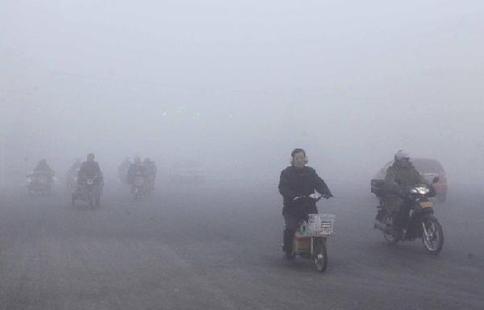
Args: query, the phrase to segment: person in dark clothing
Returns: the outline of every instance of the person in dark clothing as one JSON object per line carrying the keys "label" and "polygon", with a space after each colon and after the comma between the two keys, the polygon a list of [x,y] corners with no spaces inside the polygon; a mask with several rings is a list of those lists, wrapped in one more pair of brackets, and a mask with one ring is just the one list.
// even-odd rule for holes
{"label": "person in dark clothing", "polygon": [[55,173],[54,172],[52,168],[48,165],[46,159],[41,159],[43,160],[40,160],[34,169],[34,173],[37,174],[43,174],[48,176],[49,177],[53,177]]}
{"label": "person in dark clothing", "polygon": [[320,193],[326,200],[333,196],[327,185],[319,176],[313,168],[307,166],[308,161],[304,149],[295,149],[291,154],[291,165],[281,172],[279,186],[279,191],[283,198],[283,215],[285,222],[285,227],[283,239],[284,244],[282,249],[289,254],[292,250],[292,241],[295,233],[299,226],[300,222],[307,219],[308,214],[313,214],[318,213],[315,201],[310,199],[300,199],[298,198],[311,196],[316,192]]}
{"label": "person in dark clothing", "polygon": [[77,184],[78,184],[77,189],[73,192],[72,197],[72,202],[74,206],[76,200],[80,199],[88,202],[92,206],[100,207],[100,201],[104,184],[102,172],[99,165],[95,160],[95,155],[91,153],[87,155],[87,160],[82,163],[78,173]]}
{"label": "person in dark clothing", "polygon": [[102,179],[103,177],[102,172],[99,165],[94,159],[95,159],[95,155],[91,153],[89,153],[86,161],[82,163],[78,173],[78,184],[83,184],[86,180],[87,178],[91,178],[98,177],[97,180],[98,183],[102,183]]}
{"label": "person in dark clothing", "polygon": [[41,159],[38,163],[31,174],[27,176],[29,178],[28,185],[29,191],[33,193],[35,192],[40,193],[50,193],[52,189],[54,182],[54,177],[55,173],[53,169],[48,165],[46,159]]}
{"label": "person in dark clothing", "polygon": [[[394,214],[394,224],[397,229],[403,229],[406,225],[409,219],[410,206],[406,203],[405,198],[410,188],[418,184],[428,184],[424,177],[419,173],[410,160],[410,155],[401,149],[395,155],[393,164],[387,169],[384,181],[384,186],[385,194],[383,198],[383,205],[387,213]],[[377,215],[377,220],[379,220],[380,214]],[[429,187],[433,190],[433,186]]]}

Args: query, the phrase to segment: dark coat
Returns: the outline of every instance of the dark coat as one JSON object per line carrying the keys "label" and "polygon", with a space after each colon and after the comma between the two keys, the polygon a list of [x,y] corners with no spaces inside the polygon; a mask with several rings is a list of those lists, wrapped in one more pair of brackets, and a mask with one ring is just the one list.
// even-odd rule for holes
{"label": "dark coat", "polygon": [[313,168],[309,167],[297,168],[293,166],[289,166],[281,172],[279,187],[279,191],[283,197],[283,215],[291,215],[298,216],[316,212],[317,210],[314,201],[304,200],[306,202],[303,206],[299,201],[294,201],[294,198],[298,196],[308,196],[316,191],[324,195],[332,195],[327,185],[319,176]]}
{"label": "dark coat", "polygon": [[398,211],[404,203],[404,199],[408,192],[409,188],[418,184],[426,184],[427,182],[410,162],[402,165],[396,162],[387,169],[386,175],[384,181],[384,188],[385,192],[383,198],[383,203],[387,210],[393,213]]}
{"label": "dark coat", "polygon": [[87,178],[92,178],[97,176],[102,179],[102,173],[98,163],[94,161],[91,162],[87,161],[83,162],[79,170],[78,174],[78,178],[79,180],[83,180]]}

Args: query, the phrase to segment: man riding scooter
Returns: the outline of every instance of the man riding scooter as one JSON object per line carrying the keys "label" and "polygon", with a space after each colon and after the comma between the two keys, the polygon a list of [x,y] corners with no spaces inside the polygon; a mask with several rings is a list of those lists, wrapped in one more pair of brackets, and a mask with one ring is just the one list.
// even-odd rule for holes
{"label": "man riding scooter", "polygon": [[311,199],[300,199],[303,197],[310,197],[317,192],[321,194],[323,198],[328,199],[333,196],[327,185],[319,176],[313,168],[307,166],[308,160],[304,150],[297,148],[291,152],[291,165],[282,171],[279,184],[279,191],[283,197],[283,215],[285,223],[285,228],[283,238],[283,250],[290,259],[292,251],[292,243],[294,235],[301,221],[307,220],[309,214],[314,214],[318,213],[315,200]]}

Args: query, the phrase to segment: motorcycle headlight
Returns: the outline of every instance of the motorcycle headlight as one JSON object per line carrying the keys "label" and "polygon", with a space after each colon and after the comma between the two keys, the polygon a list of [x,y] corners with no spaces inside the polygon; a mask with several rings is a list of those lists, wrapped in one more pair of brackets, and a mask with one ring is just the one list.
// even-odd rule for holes
{"label": "motorcycle headlight", "polygon": [[427,194],[431,191],[430,190],[428,187],[424,186],[419,186],[414,188],[410,191],[414,194],[426,195]]}

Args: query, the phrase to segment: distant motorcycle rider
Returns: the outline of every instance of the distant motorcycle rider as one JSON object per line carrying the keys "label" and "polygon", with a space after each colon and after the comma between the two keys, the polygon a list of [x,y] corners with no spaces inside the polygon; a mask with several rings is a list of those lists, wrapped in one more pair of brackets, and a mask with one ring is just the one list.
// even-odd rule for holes
{"label": "distant motorcycle rider", "polygon": [[55,174],[52,168],[48,165],[46,160],[42,158],[38,163],[34,169],[31,174],[27,175],[28,179],[28,188],[30,195],[35,193],[40,194],[46,194],[51,192],[54,181],[54,176]]}
{"label": "distant motorcycle rider", "polygon": [[34,172],[36,174],[40,174],[48,176],[50,178],[51,178],[55,175],[54,171],[48,164],[46,160],[47,159],[43,159],[41,160],[40,160],[34,169],[33,173]]}
{"label": "distant motorcycle rider", "polygon": [[326,184],[319,176],[313,168],[307,166],[308,160],[304,150],[297,148],[291,152],[291,165],[282,171],[280,176],[280,180],[278,188],[280,193],[283,197],[283,215],[285,222],[285,228],[283,238],[283,250],[287,253],[292,252],[292,244],[294,235],[299,226],[300,222],[307,219],[308,214],[313,214],[318,213],[315,201],[304,199],[298,199],[299,197],[313,195],[315,191],[319,193],[326,199],[333,197],[332,193]]}
{"label": "distant motorcycle rider", "polygon": [[[389,212],[391,214],[395,214],[394,219],[394,224],[396,228],[404,228],[409,218],[410,207],[406,202],[406,197],[411,187],[420,184],[427,184],[427,182],[421,174],[419,173],[410,160],[410,156],[407,152],[400,150],[395,154],[393,164],[387,169],[383,187],[384,193],[382,199],[385,212]],[[380,220],[381,214],[377,215],[377,220]]]}
{"label": "distant motorcycle rider", "polygon": [[99,165],[95,160],[95,154],[91,153],[87,155],[87,160],[81,164],[81,166],[78,173],[78,185],[82,185],[88,178],[92,178],[97,177],[97,184],[101,184],[103,180],[103,175]]}

